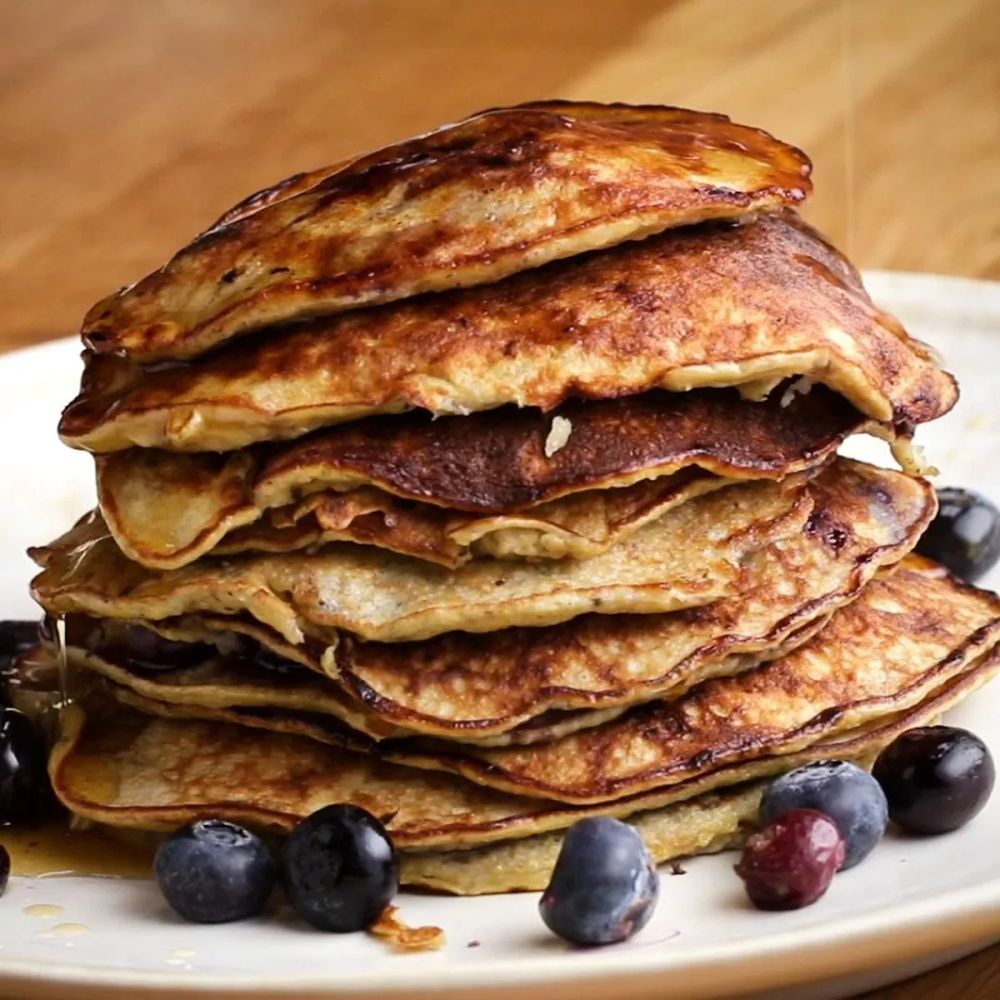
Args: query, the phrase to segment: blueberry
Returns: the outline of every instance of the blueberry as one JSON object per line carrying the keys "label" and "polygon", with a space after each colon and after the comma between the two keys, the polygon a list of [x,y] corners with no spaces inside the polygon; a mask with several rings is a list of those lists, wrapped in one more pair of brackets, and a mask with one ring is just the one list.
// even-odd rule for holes
{"label": "blueberry", "polygon": [[573,943],[585,945],[608,944],[625,940],[645,926],[654,911],[659,896],[659,878],[645,846],[635,828],[617,820],[606,818],[588,818],[577,822],[567,830],[550,882],[539,904],[542,919],[555,934]]}
{"label": "blueberry", "polygon": [[378,917],[398,890],[398,862],[393,845],[383,825],[367,811],[355,806],[338,804],[322,808],[300,823],[287,838],[281,858],[282,879],[289,901],[298,914],[318,929],[343,933],[368,928]]}
{"label": "blueberry", "polygon": [[750,900],[757,908],[765,910],[790,910],[809,905],[824,894],[838,869],[842,866],[846,851],[845,842],[836,823],[823,813],[808,809],[794,809],[782,814],[748,839],[742,857],[734,869],[743,881]]}
{"label": "blueberry", "polygon": [[37,621],[12,620],[0,621],[0,660],[9,660],[37,643],[39,626]]}
{"label": "blueberry", "polygon": [[53,810],[54,800],[47,772],[47,753],[44,741],[27,716],[12,708],[0,708],[0,825],[12,823],[30,823],[43,818]]}
{"label": "blueberry", "polygon": [[995,778],[994,762],[988,748],[981,739],[966,730],[947,726],[932,726],[913,729],[904,733],[885,749],[876,761],[873,773],[887,796],[890,818],[906,832],[927,835],[942,834],[959,828],[971,820],[985,805],[993,789]]}
{"label": "blueberry", "polygon": [[765,825],[792,809],[812,809],[825,814],[834,820],[846,841],[846,853],[842,868],[849,869],[867,857],[884,835],[888,819],[888,806],[882,788],[872,776],[860,767],[845,761],[830,760],[811,763],[779,777],[765,791],[760,808],[760,822]]}
{"label": "blueberry", "polygon": [[168,904],[184,919],[200,923],[225,923],[250,917],[262,912],[275,884],[275,867],[269,850],[259,837],[238,825],[221,820],[209,819],[190,824],[176,831],[159,846],[154,863],[154,872],[161,891]]}
{"label": "blueberry", "polygon": [[981,577],[1000,560],[1000,511],[994,503],[974,491],[951,487],[937,490],[939,508],[938,513],[918,543],[916,549],[920,553],[940,562],[962,579],[973,582]]}
{"label": "blueberry", "polygon": [[2,896],[5,890],[10,872],[10,857],[6,849],[0,844],[0,896]]}
{"label": "blueberry", "polygon": [[8,701],[8,694],[5,689],[15,658],[26,651],[38,642],[38,623],[34,621],[0,621],[0,706]]}

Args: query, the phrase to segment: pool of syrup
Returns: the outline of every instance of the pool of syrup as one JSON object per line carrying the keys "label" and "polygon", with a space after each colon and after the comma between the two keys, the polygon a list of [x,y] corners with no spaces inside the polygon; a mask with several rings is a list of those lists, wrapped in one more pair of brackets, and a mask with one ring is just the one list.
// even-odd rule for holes
{"label": "pool of syrup", "polygon": [[0,827],[0,841],[11,857],[11,875],[47,878],[64,876],[86,876],[141,879],[150,877],[155,846],[152,841],[127,839],[98,828],[71,829],[68,820],[60,819],[35,828]]}

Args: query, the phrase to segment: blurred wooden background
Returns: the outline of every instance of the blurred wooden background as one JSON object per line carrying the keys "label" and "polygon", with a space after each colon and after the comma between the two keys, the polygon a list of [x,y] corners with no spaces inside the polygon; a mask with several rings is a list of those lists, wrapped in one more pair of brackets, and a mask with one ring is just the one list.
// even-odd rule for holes
{"label": "blurred wooden background", "polygon": [[13,346],[73,332],[86,308],[100,296],[141,276],[241,196],[302,168],[323,164],[492,105],[550,96],[672,103],[725,111],[802,146],[814,158],[817,191],[807,213],[862,265],[1000,278],[1000,4],[995,0],[333,0],[0,0],[0,345]]}
{"label": "blurred wooden background", "polygon": [[[243,195],[300,169],[323,164],[492,105],[550,96],[678,104],[724,111],[802,146],[814,159],[817,194],[806,212],[863,266],[1000,278],[1000,7],[998,0],[86,0],[0,0],[0,350],[72,333],[86,308],[100,296],[141,276]],[[900,1000],[1000,996],[1000,950],[879,996]]]}

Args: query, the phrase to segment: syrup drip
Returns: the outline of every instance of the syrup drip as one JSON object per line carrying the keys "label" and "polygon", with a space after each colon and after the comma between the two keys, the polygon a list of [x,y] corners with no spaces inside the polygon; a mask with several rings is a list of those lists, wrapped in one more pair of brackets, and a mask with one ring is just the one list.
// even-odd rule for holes
{"label": "syrup drip", "polygon": [[[137,839],[133,841],[98,828],[72,829],[65,818],[33,829],[0,827],[0,841],[10,854],[12,875],[45,878],[76,876],[137,879],[151,877],[155,840]],[[43,904],[36,904],[29,916],[50,917],[59,915]]]}
{"label": "syrup drip", "polygon": [[66,625],[65,616],[60,615],[56,618],[54,631],[56,641],[57,663],[59,674],[59,681],[60,699],[59,708],[67,706],[71,700],[69,688],[69,673],[66,642]]}

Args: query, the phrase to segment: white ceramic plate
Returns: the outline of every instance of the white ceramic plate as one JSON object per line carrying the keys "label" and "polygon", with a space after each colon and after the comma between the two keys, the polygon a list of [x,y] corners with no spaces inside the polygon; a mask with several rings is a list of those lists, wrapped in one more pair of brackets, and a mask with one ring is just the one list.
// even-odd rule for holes
{"label": "white ceramic plate", "polygon": [[[538,918],[535,895],[456,899],[404,893],[399,901],[407,922],[442,926],[449,942],[441,953],[398,955],[364,934],[332,937],[305,929],[286,917],[215,927],[187,926],[168,914],[152,883],[73,878],[38,880],[14,877],[0,905],[0,995],[18,1000],[123,997],[351,997],[546,998],[720,997],[758,993],[801,998],[842,996],[934,966],[1000,937],[1000,793],[974,823],[954,835],[919,842],[890,836],[863,866],[838,876],[828,894],[810,909],[784,914],[762,914],[749,907],[731,867],[733,856],[695,859],[679,877],[664,873],[661,901],[651,924],[631,942],[601,950],[572,950],[549,936]],[[33,615],[25,590],[31,567],[22,550],[61,531],[92,502],[91,460],[60,447],[53,434],[57,413],[75,392],[78,371],[75,342],[59,342],[0,358],[0,404],[5,422],[0,474],[4,489],[0,522],[0,617]],[[874,296],[898,314],[915,334],[937,346],[962,383],[963,400],[952,414],[922,431],[919,439],[942,471],[941,482],[973,486],[1000,500],[1000,284],[923,276],[872,274],[868,280]],[[951,719],[980,733],[1000,756],[1000,683],[954,712]],[[48,921],[23,914],[23,908],[40,902],[62,906],[63,914]],[[83,924],[87,932],[65,937],[48,931],[53,920]],[[851,453],[885,462],[884,446],[861,441]],[[1000,585],[1000,571],[985,583]]]}

